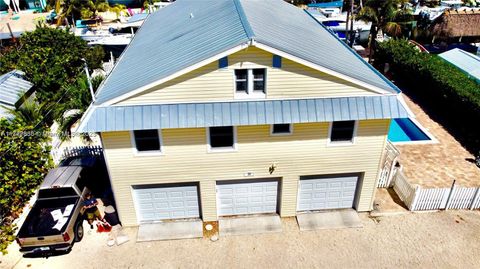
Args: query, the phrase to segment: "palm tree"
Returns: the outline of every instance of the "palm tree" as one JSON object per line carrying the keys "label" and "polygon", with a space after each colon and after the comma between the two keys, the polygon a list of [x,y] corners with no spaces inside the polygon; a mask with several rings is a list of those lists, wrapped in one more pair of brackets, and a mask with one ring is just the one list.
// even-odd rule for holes
{"label": "palm tree", "polygon": [[[58,132],[61,140],[65,140],[71,138],[71,129],[81,118],[89,106],[92,100],[90,92],[88,80],[86,76],[82,76],[77,79],[75,83],[64,88],[67,93],[67,98],[65,103],[59,105],[56,110],[55,117],[59,124]],[[94,92],[97,90],[104,78],[103,76],[96,76],[91,79],[91,81]],[[91,140],[87,134],[82,134],[82,137],[87,140]]]}
{"label": "palm tree", "polygon": [[28,99],[18,108],[14,108],[2,107],[11,115],[13,120],[17,121],[29,126],[33,126],[35,130],[36,129],[42,128],[47,125],[45,121],[44,122],[47,105],[43,104],[39,104],[32,99]]}
{"label": "palm tree", "polygon": [[402,25],[412,20],[411,12],[407,7],[408,0],[367,0],[356,17],[356,19],[372,23],[370,31],[369,45],[370,51],[369,59],[370,59],[375,48],[375,39],[380,29],[385,32],[394,37],[400,37],[402,34]]}

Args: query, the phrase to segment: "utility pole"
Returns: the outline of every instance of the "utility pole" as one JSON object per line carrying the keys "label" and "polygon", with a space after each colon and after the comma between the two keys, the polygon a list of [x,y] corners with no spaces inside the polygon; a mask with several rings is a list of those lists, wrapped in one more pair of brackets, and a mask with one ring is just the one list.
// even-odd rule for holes
{"label": "utility pole", "polygon": [[82,61],[84,61],[84,68],[87,78],[87,79],[89,86],[90,92],[92,97],[92,101],[95,102],[95,96],[93,88],[91,81],[90,75],[88,69],[87,63],[85,59],[83,58],[82,57]]}
{"label": "utility pole", "polygon": [[14,42],[16,42],[16,39],[11,29],[11,27],[9,23],[7,23],[7,26],[13,41]]}
{"label": "utility pole", "polygon": [[[347,9],[346,24],[345,35],[346,41],[345,39],[347,46],[349,43],[349,28],[350,14],[351,16],[350,12],[350,8]],[[354,0],[350,0],[350,2],[352,1]]]}
{"label": "utility pole", "polygon": [[355,36],[354,32],[353,34],[354,15],[354,0],[351,0],[350,3],[351,3],[350,10],[351,23],[350,26],[350,35],[354,35],[352,36],[350,36],[350,39],[352,40],[348,40],[350,48],[351,47],[353,47]]}

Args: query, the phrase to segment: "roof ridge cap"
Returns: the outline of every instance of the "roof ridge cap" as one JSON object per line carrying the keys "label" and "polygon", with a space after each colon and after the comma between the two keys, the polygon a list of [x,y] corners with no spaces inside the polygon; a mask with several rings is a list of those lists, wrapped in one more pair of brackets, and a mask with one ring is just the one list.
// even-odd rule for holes
{"label": "roof ridge cap", "polygon": [[255,35],[253,30],[246,16],[246,14],[240,1],[241,0],[233,0],[234,3],[241,22],[245,31],[246,35],[247,35],[248,39],[253,40],[255,39]]}

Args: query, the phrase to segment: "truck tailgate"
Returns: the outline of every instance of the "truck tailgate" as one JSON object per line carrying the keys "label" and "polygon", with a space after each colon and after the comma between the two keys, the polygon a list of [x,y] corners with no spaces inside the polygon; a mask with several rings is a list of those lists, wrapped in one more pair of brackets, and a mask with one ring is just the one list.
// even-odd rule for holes
{"label": "truck tailgate", "polygon": [[54,243],[64,242],[62,234],[66,229],[74,216],[77,206],[78,208],[79,197],[64,197],[66,198],[48,199],[43,199],[37,200],[18,233],[16,237],[24,239],[23,246],[36,245],[46,245]]}

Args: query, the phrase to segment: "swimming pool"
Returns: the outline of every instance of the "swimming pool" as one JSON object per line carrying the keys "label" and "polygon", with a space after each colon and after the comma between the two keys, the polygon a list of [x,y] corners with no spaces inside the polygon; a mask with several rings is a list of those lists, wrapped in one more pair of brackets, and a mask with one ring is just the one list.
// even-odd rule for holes
{"label": "swimming pool", "polygon": [[430,142],[434,139],[419,126],[417,122],[409,118],[403,118],[401,119],[395,119],[391,121],[390,130],[388,134],[388,139],[392,142],[399,142],[403,143],[414,142]]}

